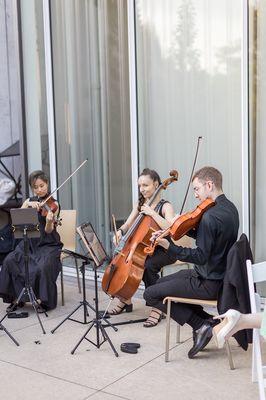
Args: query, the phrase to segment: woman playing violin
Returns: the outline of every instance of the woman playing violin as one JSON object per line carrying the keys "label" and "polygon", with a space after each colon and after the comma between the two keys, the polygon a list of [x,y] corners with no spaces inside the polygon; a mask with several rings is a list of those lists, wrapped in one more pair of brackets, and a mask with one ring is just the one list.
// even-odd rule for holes
{"label": "woman playing violin", "polygon": [[[175,215],[172,205],[167,201],[160,199],[160,195],[157,196],[151,206],[147,204],[161,183],[161,179],[156,171],[145,168],[138,178],[139,196],[139,202],[134,206],[132,211],[124,224],[119,229],[117,232],[117,236],[113,238],[114,245],[116,245],[126,233],[132,225],[140,213],[151,216],[154,220],[162,229],[166,229],[170,224]],[[158,273],[162,266],[169,264],[173,261],[170,257],[166,259],[161,253],[164,252],[159,246],[152,257],[148,256],[145,263],[143,279],[146,288],[156,283],[159,277]],[[124,311],[128,312],[132,311],[132,306],[131,299],[127,299],[125,300],[119,300],[115,307],[108,313],[112,315],[117,315]],[[156,326],[162,317],[162,313],[158,309],[154,308],[151,311],[150,315],[143,325],[146,327],[151,327]]]}
{"label": "woman playing violin", "polygon": [[[29,198],[23,203],[22,208],[37,208],[38,214],[40,238],[29,238],[29,271],[30,283],[41,306],[38,311],[54,309],[57,304],[57,291],[56,280],[62,267],[60,260],[60,256],[62,245],[59,235],[56,230],[56,222],[59,211],[59,204],[54,200],[51,207],[43,206],[44,200],[49,194],[49,182],[48,178],[43,171],[33,171],[29,177],[29,184],[33,192],[34,196]],[[24,244],[22,239],[18,244],[14,251],[9,254],[5,259],[0,274],[0,294],[4,302],[12,302],[6,311],[10,310],[24,286],[24,278],[25,274],[24,267]]]}

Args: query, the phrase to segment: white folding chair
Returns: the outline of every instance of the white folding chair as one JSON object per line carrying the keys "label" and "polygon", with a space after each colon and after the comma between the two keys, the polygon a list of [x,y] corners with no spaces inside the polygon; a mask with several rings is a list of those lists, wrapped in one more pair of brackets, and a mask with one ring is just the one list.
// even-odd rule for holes
{"label": "white folding chair", "polygon": [[[266,381],[264,378],[264,373],[266,370],[266,365],[262,364],[261,346],[261,342],[260,333],[259,329],[253,329],[253,340],[252,363],[252,382],[258,382],[259,388],[259,392],[260,400],[265,400],[265,393]],[[251,307],[251,312],[256,313],[261,312],[261,303],[259,294],[255,292],[254,284],[261,282],[266,281],[266,261],[260,263],[252,264],[250,260],[247,260],[246,264],[247,266],[247,273],[248,277],[249,291]]]}

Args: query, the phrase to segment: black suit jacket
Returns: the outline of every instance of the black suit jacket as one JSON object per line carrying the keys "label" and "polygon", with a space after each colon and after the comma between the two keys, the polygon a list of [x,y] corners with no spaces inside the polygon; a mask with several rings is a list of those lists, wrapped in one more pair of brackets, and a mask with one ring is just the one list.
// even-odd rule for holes
{"label": "black suit jacket", "polygon": [[[246,234],[242,234],[239,239],[231,248],[228,253],[226,271],[224,279],[224,282],[218,297],[218,310],[220,314],[225,312],[229,309],[235,309],[245,314],[251,312],[249,293],[247,273],[246,264],[246,260],[249,259],[253,262],[253,257]],[[252,342],[252,330],[243,330],[236,333],[234,336],[238,343],[243,349],[247,350],[248,344]]]}

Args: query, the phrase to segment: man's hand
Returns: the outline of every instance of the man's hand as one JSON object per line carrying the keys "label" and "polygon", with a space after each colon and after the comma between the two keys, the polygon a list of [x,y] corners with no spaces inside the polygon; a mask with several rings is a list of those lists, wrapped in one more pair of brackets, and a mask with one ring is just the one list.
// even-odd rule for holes
{"label": "man's hand", "polygon": [[167,250],[168,249],[170,244],[168,240],[164,238],[160,238],[160,236],[163,232],[163,230],[159,230],[159,231],[154,232],[151,237],[150,240],[153,244],[156,240],[156,243],[162,247]]}
{"label": "man's hand", "polygon": [[158,238],[157,240],[157,244],[164,248],[164,249],[168,250],[170,244],[168,240],[164,238]]}

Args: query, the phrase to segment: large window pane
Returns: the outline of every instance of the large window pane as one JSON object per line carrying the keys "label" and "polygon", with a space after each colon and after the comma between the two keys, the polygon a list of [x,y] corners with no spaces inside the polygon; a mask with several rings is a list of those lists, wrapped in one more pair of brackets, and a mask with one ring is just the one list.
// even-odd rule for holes
{"label": "large window pane", "polygon": [[[138,96],[138,116],[140,168],[148,166],[157,170],[164,178],[173,167],[180,172],[179,182],[164,195],[173,201],[176,211],[180,210],[191,169],[198,136],[204,136],[198,159],[197,168],[206,165],[216,166],[223,173],[225,194],[235,203],[241,215],[241,59],[242,1],[213,0],[187,1],[181,0],[136,0],[136,21]],[[194,207],[194,199],[190,193],[186,208]]]}
{"label": "large window pane", "polygon": [[123,99],[128,98],[128,73],[126,23],[126,3],[115,0],[109,1],[99,1],[89,0],[71,1],[55,0],[51,4],[53,62],[54,80],[58,183],[62,182],[84,159],[88,157],[88,162],[58,194],[63,208],[73,208],[78,210],[78,223],[90,221],[108,249],[110,240],[110,214],[114,212],[118,219],[124,219],[131,208],[129,117],[128,102]]}
{"label": "large window pane", "polygon": [[29,0],[25,2],[20,2],[21,12],[22,40],[23,62],[25,103],[26,121],[27,140],[28,166],[29,172],[38,169],[42,169],[49,175],[50,171],[49,160],[49,150],[47,120],[46,93],[44,48],[43,13],[42,4],[41,0]]}

